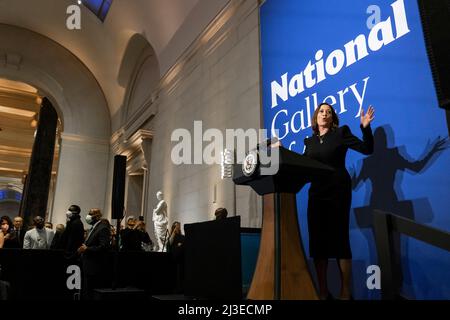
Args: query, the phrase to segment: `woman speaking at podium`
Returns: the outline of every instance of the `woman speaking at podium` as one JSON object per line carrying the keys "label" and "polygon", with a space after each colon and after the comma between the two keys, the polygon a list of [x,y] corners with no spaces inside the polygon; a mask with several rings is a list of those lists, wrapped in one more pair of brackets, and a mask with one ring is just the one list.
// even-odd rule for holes
{"label": "woman speaking at podium", "polygon": [[341,286],[340,299],[351,299],[350,281],[351,277],[351,252],[349,238],[349,215],[351,204],[352,189],[350,176],[346,169],[345,164],[346,153],[349,148],[367,155],[373,153],[373,137],[370,125],[374,118],[374,109],[370,106],[365,115],[361,108],[361,126],[363,141],[353,135],[348,126],[339,127],[339,119],[334,109],[328,103],[322,103],[314,112],[312,123],[313,135],[305,140],[305,155],[332,167],[336,170],[330,175],[312,182],[309,190],[308,211],[309,244],[310,256],[314,259],[319,285],[319,294],[321,299],[328,299],[332,298],[328,290],[327,275],[328,259],[332,258],[337,259],[341,277]]}

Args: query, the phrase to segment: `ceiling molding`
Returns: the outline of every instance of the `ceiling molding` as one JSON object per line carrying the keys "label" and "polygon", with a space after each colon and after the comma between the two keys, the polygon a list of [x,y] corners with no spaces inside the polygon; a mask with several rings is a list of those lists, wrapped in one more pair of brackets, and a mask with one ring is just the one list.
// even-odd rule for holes
{"label": "ceiling molding", "polygon": [[125,137],[127,139],[135,132],[146,122],[157,114],[158,110],[158,104],[156,101],[157,97],[151,95],[146,101],[139,110],[136,111],[123,127]]}
{"label": "ceiling molding", "polygon": [[31,154],[32,150],[31,148],[27,148],[13,147],[0,145],[0,155],[4,154],[5,155],[27,156],[28,156]]}
{"label": "ceiling molding", "polygon": [[126,139],[124,133],[124,129],[116,131],[112,138],[111,145],[113,153],[127,156],[127,158],[132,158],[135,153],[142,153],[142,142],[147,139],[149,140],[153,139],[154,132],[150,130],[139,129],[128,139]]}
{"label": "ceiling molding", "polygon": [[72,134],[70,134],[62,132],[61,135],[61,139],[64,141],[68,141],[82,143],[106,146],[109,146],[109,141],[105,139],[94,138],[80,135]]}

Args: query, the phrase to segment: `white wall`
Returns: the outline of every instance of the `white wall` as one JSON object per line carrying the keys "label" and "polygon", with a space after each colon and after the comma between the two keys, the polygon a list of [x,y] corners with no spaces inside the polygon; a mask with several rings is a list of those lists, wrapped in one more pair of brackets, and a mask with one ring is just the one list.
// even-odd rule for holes
{"label": "white wall", "polygon": [[[177,63],[162,82],[162,88],[156,103],[158,111],[154,121],[154,133],[149,175],[148,213],[157,203],[155,195],[158,190],[163,190],[167,202],[170,223],[178,219],[182,224],[213,219],[214,210],[219,207],[226,207],[231,215],[233,210],[233,183],[229,180],[220,180],[220,165],[174,165],[171,160],[171,150],[175,144],[170,141],[173,130],[183,127],[193,132],[193,122],[197,120],[203,121],[203,131],[209,128],[217,128],[221,130],[239,128],[260,128],[259,50],[259,37],[257,0],[233,1],[230,6],[199,39]],[[237,186],[237,212],[242,218],[242,226],[261,226],[261,202],[259,197],[247,187]],[[217,186],[217,202],[213,204],[213,189]],[[146,221],[151,224],[151,214]]]}
{"label": "white wall", "polygon": [[109,145],[100,142],[85,140],[78,141],[72,137],[63,136],[61,142],[60,160],[58,169],[52,219],[53,224],[61,223],[66,224],[65,213],[71,204],[76,204],[80,206],[81,210],[81,214],[83,218],[88,212],[90,208],[99,208],[103,211],[105,207],[105,197],[107,181],[106,176],[108,172],[109,149]]}
{"label": "white wall", "polygon": [[126,201],[125,205],[127,216],[133,215],[136,219],[141,213],[142,196],[143,188],[143,175],[128,175],[127,180],[127,184]]}

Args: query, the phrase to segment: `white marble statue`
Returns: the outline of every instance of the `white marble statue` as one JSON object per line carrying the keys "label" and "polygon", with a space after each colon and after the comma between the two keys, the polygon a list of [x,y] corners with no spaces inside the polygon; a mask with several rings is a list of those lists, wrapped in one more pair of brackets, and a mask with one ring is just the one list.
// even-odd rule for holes
{"label": "white marble statue", "polygon": [[[161,252],[166,251],[164,247],[164,242],[166,235],[167,227],[168,223],[167,214],[167,204],[163,197],[163,193],[159,190],[156,195],[159,202],[156,207],[153,211],[153,218],[155,234],[157,241],[155,245],[155,251]],[[166,243],[168,240],[166,238]]]}

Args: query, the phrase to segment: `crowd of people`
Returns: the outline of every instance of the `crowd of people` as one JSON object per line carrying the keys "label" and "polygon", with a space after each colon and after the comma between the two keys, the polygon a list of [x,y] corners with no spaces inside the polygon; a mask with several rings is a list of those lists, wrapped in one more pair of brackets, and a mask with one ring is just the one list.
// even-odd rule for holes
{"label": "crowd of people", "polygon": [[[107,252],[112,250],[125,251],[167,251],[176,265],[177,290],[181,292],[184,275],[184,246],[185,238],[182,232],[182,226],[179,221],[175,221],[162,239],[164,250],[160,250],[161,244],[154,244],[146,229],[146,225],[142,216],[137,219],[133,216],[128,216],[121,226],[118,237],[116,229],[107,219],[103,217],[100,209],[92,208],[84,218],[90,228],[85,229],[81,214],[81,208],[77,205],[71,205],[66,212],[66,224],[57,224],[54,231],[52,223],[39,216],[33,217],[33,225],[26,228],[23,217],[17,216],[12,219],[6,215],[1,217],[0,248],[33,249],[45,250],[50,249],[63,251],[65,258],[82,267],[83,273],[83,283],[82,287],[87,288],[82,295],[86,299],[92,299],[93,288],[102,287],[101,279],[98,275],[107,263]],[[226,218],[228,214],[226,208],[218,208],[215,213],[215,219],[220,220]]]}
{"label": "crowd of people", "polygon": [[[12,219],[5,215],[0,218],[1,229],[0,236],[0,248],[47,249],[61,249],[72,256],[88,237],[93,227],[89,229],[85,229],[80,214],[80,207],[76,205],[71,205],[66,214],[67,220],[66,225],[61,224],[57,224],[54,231],[52,222],[45,221],[43,217],[37,216],[33,218],[33,225],[27,228],[24,225],[23,217],[17,216]],[[126,226],[121,226],[119,241],[119,249],[123,251],[153,251],[153,243],[146,229],[146,225],[142,218],[137,219],[133,216],[126,218]],[[108,226],[109,234],[108,246],[113,249],[117,247],[116,228],[106,219],[101,217],[98,221]],[[88,224],[90,219],[88,214],[85,219]],[[91,209],[96,212],[99,209]]]}
{"label": "crowd of people", "polygon": [[[118,235],[115,227],[107,219],[103,217],[100,209],[92,208],[84,218],[90,228],[85,229],[81,214],[81,208],[77,205],[71,205],[66,212],[66,225],[58,224],[53,230],[53,224],[45,221],[44,217],[38,216],[33,217],[33,225],[26,228],[23,217],[17,216],[12,219],[5,215],[0,218],[1,227],[0,236],[0,248],[25,249],[35,249],[46,250],[51,249],[63,251],[65,257],[73,263],[81,266],[83,274],[82,297],[86,299],[93,299],[93,288],[105,287],[106,283],[101,283],[102,279],[100,275],[108,262],[108,252],[112,250],[119,251],[160,251],[155,248],[150,236],[146,230],[146,225],[142,216],[137,219],[133,216],[128,216],[123,227],[121,223]],[[167,232],[166,239],[164,239],[165,245],[175,258],[176,262],[180,261],[184,237],[181,233],[181,226],[180,222],[175,222],[171,232]]]}

